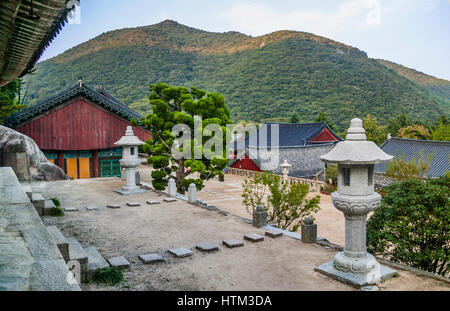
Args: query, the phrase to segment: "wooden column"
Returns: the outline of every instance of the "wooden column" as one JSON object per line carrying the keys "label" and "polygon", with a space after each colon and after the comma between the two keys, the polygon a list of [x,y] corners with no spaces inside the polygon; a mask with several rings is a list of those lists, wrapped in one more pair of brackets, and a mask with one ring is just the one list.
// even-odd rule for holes
{"label": "wooden column", "polygon": [[100,176],[99,169],[99,163],[98,150],[94,150],[92,153],[92,170],[93,174],[92,177],[95,178],[99,177]]}
{"label": "wooden column", "polygon": [[64,155],[63,151],[58,151],[57,155],[56,164],[58,166],[63,170],[65,171],[64,164]]}

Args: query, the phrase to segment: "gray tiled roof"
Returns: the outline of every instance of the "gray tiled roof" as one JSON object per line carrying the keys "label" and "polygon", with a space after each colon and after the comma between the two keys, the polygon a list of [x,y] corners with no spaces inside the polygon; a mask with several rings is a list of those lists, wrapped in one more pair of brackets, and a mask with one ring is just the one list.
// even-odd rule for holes
{"label": "gray tiled roof", "polygon": [[43,113],[80,95],[83,95],[102,106],[108,110],[127,119],[135,118],[137,121],[143,116],[122,103],[110,94],[100,86],[93,89],[88,86],[81,80],[71,87],[45,100],[31,106],[12,115],[5,123],[10,127],[15,127],[27,120]]}
{"label": "gray tiled roof", "polygon": [[[404,139],[398,138],[392,138],[390,141],[386,141],[381,147],[382,150],[388,154],[409,160],[413,158],[418,159],[421,151],[423,151],[424,156],[432,155],[431,163],[431,169],[426,176],[431,177],[437,177],[445,175],[445,171],[450,171],[450,142],[429,141],[423,140]],[[378,172],[384,173],[388,164],[379,164],[375,166],[375,171]]]}

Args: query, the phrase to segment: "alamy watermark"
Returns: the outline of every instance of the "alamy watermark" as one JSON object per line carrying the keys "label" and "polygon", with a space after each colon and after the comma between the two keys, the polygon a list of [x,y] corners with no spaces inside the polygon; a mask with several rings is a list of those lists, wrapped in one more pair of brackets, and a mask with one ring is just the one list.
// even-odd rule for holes
{"label": "alamy watermark", "polygon": [[67,20],[69,24],[81,24],[81,8],[80,1],[78,0],[69,0],[66,5],[66,6],[67,9],[71,9],[72,10],[68,13]]}

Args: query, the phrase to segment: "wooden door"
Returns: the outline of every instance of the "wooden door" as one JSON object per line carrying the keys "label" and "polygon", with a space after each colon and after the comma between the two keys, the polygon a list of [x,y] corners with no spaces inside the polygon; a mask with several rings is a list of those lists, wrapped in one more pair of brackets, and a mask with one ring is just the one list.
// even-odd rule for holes
{"label": "wooden door", "polygon": [[82,179],[87,179],[91,177],[90,174],[90,159],[88,158],[79,158],[79,174],[80,174],[79,178]]}
{"label": "wooden door", "polygon": [[70,178],[74,179],[78,179],[78,171],[77,158],[67,158],[66,160],[67,174]]}

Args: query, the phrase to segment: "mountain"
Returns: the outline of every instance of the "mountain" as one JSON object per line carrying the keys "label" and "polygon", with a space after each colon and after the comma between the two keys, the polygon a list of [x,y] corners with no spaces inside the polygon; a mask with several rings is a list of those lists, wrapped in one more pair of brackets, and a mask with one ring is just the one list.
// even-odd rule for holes
{"label": "mountain", "polygon": [[35,73],[27,78],[30,82],[28,103],[32,104],[70,86],[81,76],[88,85],[100,84],[124,103],[142,113],[148,113],[150,109],[147,98],[149,84],[161,81],[172,85],[191,86],[223,94],[230,109],[234,120],[261,121],[277,118],[287,118],[294,112],[298,113],[302,121],[310,121],[320,112],[324,112],[342,130],[353,116],[365,117],[369,112],[383,122],[394,116],[404,113],[418,119],[435,119],[441,114],[449,114],[450,98],[445,90],[436,91],[407,77],[383,62],[368,58],[367,54],[357,49],[335,41],[308,33],[292,31],[280,31],[257,37],[248,36],[237,32],[212,33],[185,26],[173,21],[168,20],[155,25],[111,31],[70,49],[62,54],[38,64]]}

